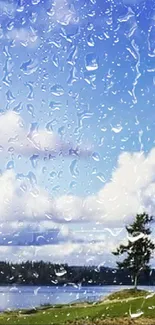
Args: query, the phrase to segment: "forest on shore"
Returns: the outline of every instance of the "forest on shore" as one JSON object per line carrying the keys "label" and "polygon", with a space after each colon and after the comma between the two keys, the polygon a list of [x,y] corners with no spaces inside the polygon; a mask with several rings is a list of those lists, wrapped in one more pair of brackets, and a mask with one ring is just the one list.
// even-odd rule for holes
{"label": "forest on shore", "polygon": [[[60,285],[74,285],[74,284],[86,286],[87,285],[133,285],[133,280],[132,275],[129,270],[125,269],[117,269],[105,267],[87,266],[70,266],[67,264],[55,264],[48,262],[40,261],[36,262],[28,261],[24,263],[16,263],[0,262],[0,285],[10,285],[14,284],[21,285],[49,285],[53,286]],[[139,285],[155,285],[155,270],[153,269],[149,272],[141,272],[139,279]]]}

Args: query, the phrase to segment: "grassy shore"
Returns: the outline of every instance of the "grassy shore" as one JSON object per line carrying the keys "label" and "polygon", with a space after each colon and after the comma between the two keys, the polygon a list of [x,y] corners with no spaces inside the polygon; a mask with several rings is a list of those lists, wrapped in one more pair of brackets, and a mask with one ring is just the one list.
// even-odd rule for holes
{"label": "grassy shore", "polygon": [[[51,307],[53,306],[43,306],[39,308],[26,310],[7,312],[0,314],[0,324],[24,324],[28,325],[31,324],[35,324],[42,325],[40,324],[63,325],[93,325],[129,325],[133,324],[142,325],[155,325],[155,295],[149,293],[145,291],[134,292],[130,290],[126,290],[119,293],[113,294],[106,299],[97,303],[93,304],[89,304],[85,303],[81,304],[75,304],[59,306]],[[138,315],[142,315],[139,318]]]}

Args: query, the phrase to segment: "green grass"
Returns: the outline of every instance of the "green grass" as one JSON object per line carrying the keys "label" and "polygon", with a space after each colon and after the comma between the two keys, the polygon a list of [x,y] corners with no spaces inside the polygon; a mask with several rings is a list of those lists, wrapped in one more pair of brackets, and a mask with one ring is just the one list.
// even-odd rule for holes
{"label": "green grass", "polygon": [[116,300],[114,299],[120,300],[125,299],[138,297],[142,296],[146,296],[150,293],[148,291],[144,290],[134,289],[135,288],[131,289],[126,289],[119,291],[113,293],[107,296],[106,299],[111,300]]}
{"label": "green grass", "polygon": [[[20,311],[9,312],[0,314],[0,324],[6,324],[10,325],[21,324],[32,325],[39,324],[37,325],[45,324],[58,325],[69,324],[78,324],[83,325],[100,322],[97,324],[102,324],[102,320],[106,320],[106,324],[108,325],[108,319],[113,319],[120,318],[124,319],[125,317],[129,319],[129,309],[132,313],[136,313],[139,310],[143,311],[144,313],[143,317],[150,319],[148,324],[155,324],[155,295],[147,298],[139,296],[137,299],[129,300],[131,301],[126,300],[115,302],[112,301],[103,303],[103,302],[98,303],[93,305],[82,305],[82,304],[74,306],[60,306],[56,308],[48,306],[37,308],[35,311],[29,310],[18,312]],[[151,319],[154,319],[154,323],[151,322]]]}

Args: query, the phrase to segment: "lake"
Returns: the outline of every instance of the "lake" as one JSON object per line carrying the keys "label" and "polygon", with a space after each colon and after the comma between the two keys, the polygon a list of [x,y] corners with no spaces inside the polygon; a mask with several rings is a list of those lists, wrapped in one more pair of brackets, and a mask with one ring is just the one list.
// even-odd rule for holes
{"label": "lake", "polygon": [[[52,287],[46,286],[0,286],[0,311],[17,309],[30,308],[36,307],[45,304],[63,304],[77,301],[96,301],[109,294],[115,291],[125,288],[131,288],[128,286],[112,286],[109,285],[105,286],[88,286],[84,287],[66,286],[65,287],[61,286],[50,286]],[[148,286],[142,287],[138,287],[148,290],[155,291],[155,286]]]}

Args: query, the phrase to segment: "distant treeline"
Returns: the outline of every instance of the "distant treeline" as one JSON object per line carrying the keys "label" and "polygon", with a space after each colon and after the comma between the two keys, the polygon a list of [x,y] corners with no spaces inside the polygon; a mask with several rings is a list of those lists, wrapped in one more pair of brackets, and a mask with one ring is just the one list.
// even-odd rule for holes
{"label": "distant treeline", "polygon": [[[127,285],[131,285],[133,282],[131,274],[126,270],[120,270],[103,267],[98,268],[94,266],[70,266],[66,264],[57,264],[47,263],[42,261],[36,262],[27,261],[27,262],[18,264],[14,264],[5,262],[0,262],[0,285],[9,285],[13,284],[30,285],[57,285],[72,284],[91,285],[120,285],[118,284]],[[144,272],[141,273],[139,280],[139,284],[144,285],[155,285],[155,270],[152,270],[149,274]]]}

